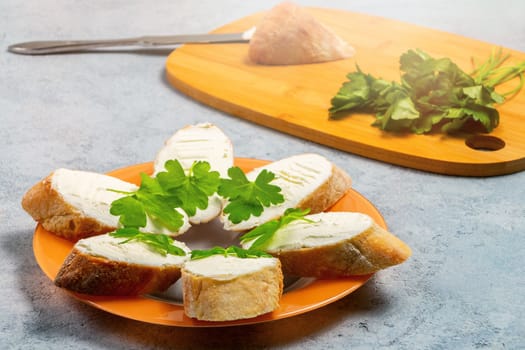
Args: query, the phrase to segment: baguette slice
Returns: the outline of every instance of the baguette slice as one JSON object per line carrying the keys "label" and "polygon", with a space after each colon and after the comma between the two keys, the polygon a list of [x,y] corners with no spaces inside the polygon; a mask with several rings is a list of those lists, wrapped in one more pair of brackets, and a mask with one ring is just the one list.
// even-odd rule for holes
{"label": "baguette slice", "polygon": [[275,258],[249,258],[243,259],[233,256],[213,255],[206,258],[188,261],[182,269],[182,279],[184,306],[184,311],[187,316],[201,320],[212,321],[228,321],[255,317],[273,311],[278,307],[283,290],[283,277],[280,262]]}
{"label": "baguette slice", "polygon": [[[154,175],[165,170],[165,162],[172,159],[178,160],[187,174],[195,161],[206,161],[211,165],[211,170],[218,171],[222,177],[226,177],[228,169],[233,166],[234,159],[233,154],[233,147],[229,138],[216,126],[210,123],[201,123],[199,124],[186,126],[178,131],[166,141],[164,146],[158,153],[154,161]],[[209,197],[208,207],[205,209],[197,209],[196,214],[190,217],[190,224],[196,224],[205,223],[210,221],[219,215],[222,209],[222,200],[217,194]]]}
{"label": "baguette slice", "polygon": [[270,65],[282,65],[305,64],[339,60],[353,56],[355,51],[352,47],[301,7],[289,2],[284,2],[271,9],[257,26],[257,28],[250,41],[249,50],[249,58],[255,63]]}
{"label": "baguette slice", "polygon": [[[56,170],[44,179],[27,191],[22,200],[22,207],[32,216],[34,220],[42,224],[45,229],[69,240],[75,242],[82,238],[101,234],[115,230],[118,226],[119,217],[112,215],[109,211],[112,202],[124,195],[107,190],[109,189],[118,190],[128,192],[135,191],[138,186],[107,175],[91,172],[65,169],[61,168]],[[190,226],[187,216],[183,211],[179,210],[184,217],[184,224],[178,232],[169,232],[148,218],[147,230],[151,232],[165,233],[174,235],[182,233],[188,230]]]}
{"label": "baguette slice", "polygon": [[[411,254],[410,248],[402,241],[394,235],[379,226],[366,214],[350,212],[327,212],[304,216],[313,222],[297,220],[278,230],[265,250],[269,253],[279,258],[282,264],[284,273],[296,276],[324,278],[328,278],[370,274],[405,261]],[[252,244],[254,240],[243,243],[243,248],[248,249]]]}
{"label": "baguette slice", "polygon": [[188,254],[184,256],[169,255],[164,256],[153,250],[144,243],[133,241],[122,243],[125,239],[113,237],[107,234],[81,239],[75,245],[61,267],[54,281],[57,286],[74,292],[93,295],[120,296],[130,296],[164,291],[179,279],[181,274],[180,270],[190,251],[184,243],[175,241],[175,245],[184,250]]}
{"label": "baguette slice", "polygon": [[259,217],[252,216],[247,220],[236,224],[232,223],[224,212],[220,217],[226,230],[239,231],[249,230],[270,220],[278,218],[283,215],[286,209],[293,208],[310,209],[310,214],[324,211],[337,202],[351,187],[351,179],[346,173],[324,157],[316,154],[306,153],[283,159],[255,169],[245,175],[252,182],[263,169],[270,171],[277,177],[270,183],[280,187],[285,200],[282,204],[273,205],[265,209]]}

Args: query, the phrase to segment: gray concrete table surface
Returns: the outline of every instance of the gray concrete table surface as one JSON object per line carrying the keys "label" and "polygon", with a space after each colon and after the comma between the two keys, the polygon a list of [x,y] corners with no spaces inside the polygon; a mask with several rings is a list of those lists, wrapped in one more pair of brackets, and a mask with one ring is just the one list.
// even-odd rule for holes
{"label": "gray concrete table surface", "polygon": [[[164,65],[168,51],[95,53],[33,57],[8,54],[5,49],[12,43],[30,40],[136,36],[140,34],[203,33],[252,13],[268,9],[278,1],[138,1],[1,0],[0,7],[0,247],[1,260],[0,279],[0,348],[5,349],[195,349],[207,348],[366,349],[517,349],[525,347],[525,248],[525,172],[489,178],[467,178],[438,175],[390,165],[329,148],[261,127],[202,105],[171,88],[165,79]],[[332,160],[352,175],[355,189],[374,203],[383,215],[390,229],[411,245],[414,254],[405,264],[377,273],[367,284],[343,299],[303,315],[264,324],[224,328],[201,329],[158,326],[122,318],[85,305],[54,286],[37,265],[32,250],[33,220],[20,208],[20,199],[27,189],[57,167],[65,167],[102,172],[151,160],[165,139],[181,126],[204,121],[215,123],[232,138],[237,156],[267,159],[276,159],[303,152],[318,152]],[[521,0],[471,0],[457,1],[441,0],[297,1],[301,5],[342,9],[387,17],[454,33],[525,52],[525,2]]]}

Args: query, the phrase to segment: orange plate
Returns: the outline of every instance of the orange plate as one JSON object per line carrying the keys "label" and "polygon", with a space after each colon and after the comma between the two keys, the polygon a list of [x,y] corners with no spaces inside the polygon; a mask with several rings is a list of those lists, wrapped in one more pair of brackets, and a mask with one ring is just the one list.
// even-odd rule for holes
{"label": "orange plate", "polygon": [[[211,327],[252,324],[275,320],[301,314],[318,308],[333,302],[351,293],[365,283],[372,275],[345,278],[321,280],[315,279],[302,279],[295,283],[296,287],[285,291],[282,297],[279,308],[273,312],[253,318],[226,322],[214,322],[200,321],[187,317],[181,304],[147,296],[125,297],[102,297],[70,293],[77,299],[102,310],[124,317],[145,322],[172,326],[195,327]],[[39,265],[46,275],[53,280],[64,260],[72,248],[73,244],[45,230],[39,224],[35,231],[33,242],[34,254]],[[365,198],[354,190],[350,190],[343,198],[329,210],[334,211],[353,211],[367,213],[380,225],[386,229],[385,222],[378,210]],[[144,163],[112,171],[108,174],[129,182],[140,184],[140,172],[152,174],[152,163]],[[266,164],[266,161],[251,159],[237,158],[235,163],[245,171],[249,171],[255,167]]]}
{"label": "orange plate", "polygon": [[[525,169],[525,92],[521,93],[499,107],[501,124],[489,135],[444,135],[439,133],[431,135],[399,134],[384,132],[370,125],[374,120],[373,115],[357,113],[340,120],[328,120],[328,113],[331,99],[346,79],[346,74],[356,70],[356,63],[364,72],[389,80],[400,81],[399,57],[410,49],[420,48],[435,57],[449,57],[467,72],[471,70],[471,56],[478,61],[486,60],[496,45],[444,32],[384,18],[338,10],[305,8],[312,14],[356,48],[356,56],[349,59],[325,63],[285,66],[264,66],[251,63],[248,58],[248,44],[183,45],[172,52],[165,63],[168,81],[176,88],[194,99],[235,116],[296,136],[345,151],[390,163],[437,173],[468,176],[490,176],[517,172]],[[257,13],[225,25],[214,32],[240,32],[254,26],[261,20],[263,13]],[[508,64],[525,61],[525,53],[505,48],[503,52],[511,54]],[[505,92],[518,84],[517,79],[502,87]]]}

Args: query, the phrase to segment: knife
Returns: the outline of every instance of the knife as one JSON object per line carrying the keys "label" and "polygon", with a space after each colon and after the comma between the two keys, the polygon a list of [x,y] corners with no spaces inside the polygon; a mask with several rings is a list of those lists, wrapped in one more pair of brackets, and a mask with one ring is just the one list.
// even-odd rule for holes
{"label": "knife", "polygon": [[215,43],[244,43],[249,41],[255,31],[255,26],[244,32],[238,33],[210,34],[196,34],[182,35],[160,36],[145,36],[133,38],[90,40],[70,40],[48,41],[35,41],[13,44],[8,47],[8,51],[17,54],[34,55],[75,52],[105,47],[105,48],[112,47],[131,46],[148,47],[169,46],[190,43],[202,44]]}

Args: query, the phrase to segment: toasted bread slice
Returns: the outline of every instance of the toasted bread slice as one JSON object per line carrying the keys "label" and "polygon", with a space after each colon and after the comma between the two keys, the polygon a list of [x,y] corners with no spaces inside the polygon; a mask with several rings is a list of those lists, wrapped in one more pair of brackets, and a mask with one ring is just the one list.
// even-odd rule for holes
{"label": "toasted bread slice", "polygon": [[[122,243],[125,239],[112,237],[108,234],[105,234],[80,240],[75,245],[61,267],[54,281],[57,286],[74,292],[93,295],[122,296],[137,295],[164,291],[179,279],[181,274],[180,270],[189,255],[179,256],[168,254],[164,256],[152,249],[144,243],[134,241]],[[175,242],[175,244],[187,253],[191,252],[182,242]]]}
{"label": "toasted bread slice", "polygon": [[[44,179],[27,191],[22,200],[22,207],[32,216],[34,220],[42,224],[43,228],[57,235],[75,242],[82,238],[101,234],[115,230],[118,226],[119,217],[111,215],[109,211],[112,202],[124,195],[107,189],[131,192],[136,190],[138,186],[107,175],[91,172],[65,169],[61,168],[56,170]],[[179,234],[188,230],[190,226],[187,215],[181,210],[178,211],[184,216],[184,223],[178,232],[170,232],[156,224],[149,218],[146,230],[160,233]]]}
{"label": "toasted bread slice", "polygon": [[252,61],[259,64],[274,65],[282,65],[305,64],[331,61],[348,58],[354,55],[355,51],[351,46],[302,8],[290,2],[284,2],[271,9],[257,26],[249,44],[249,56]]}
{"label": "toasted bread slice", "polygon": [[272,311],[278,308],[283,289],[283,277],[279,260],[275,258],[249,258],[243,259],[233,256],[213,255],[206,258],[188,261],[182,269],[182,277],[184,309],[187,316],[201,320],[212,321],[228,321],[255,317]]}
{"label": "toasted bread slice", "polygon": [[270,184],[279,186],[285,199],[284,203],[267,207],[259,217],[252,216],[247,220],[236,224],[232,223],[224,213],[220,217],[226,230],[242,231],[251,229],[268,221],[282,216],[287,208],[293,208],[310,209],[311,214],[326,210],[338,201],[351,187],[351,179],[345,172],[321,155],[306,153],[283,159],[255,169],[245,175],[253,182],[261,171],[265,169],[274,173],[276,177]]}
{"label": "toasted bread slice", "polygon": [[[212,171],[218,171],[222,177],[226,177],[228,169],[233,166],[234,159],[233,154],[233,147],[229,138],[216,126],[210,123],[201,123],[199,124],[186,126],[178,131],[166,141],[164,146],[158,153],[154,162],[154,175],[165,170],[164,166],[166,161],[174,159],[178,160],[184,169],[187,173],[195,161],[205,161],[209,163]],[[208,207],[205,209],[198,209],[195,215],[191,216],[189,220],[191,224],[197,224],[209,222],[220,214],[222,207],[222,200],[217,194],[209,197]]]}
{"label": "toasted bread slice", "polygon": [[[411,254],[410,248],[400,239],[378,225],[366,214],[350,212],[325,212],[306,216],[304,220],[294,221],[278,230],[273,237],[265,250],[269,253],[279,258],[282,264],[284,273],[296,276],[308,277],[327,278],[369,274],[404,262]],[[247,249],[253,244],[253,240],[244,243],[243,247]]]}

